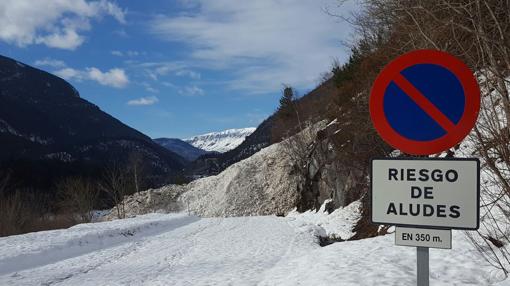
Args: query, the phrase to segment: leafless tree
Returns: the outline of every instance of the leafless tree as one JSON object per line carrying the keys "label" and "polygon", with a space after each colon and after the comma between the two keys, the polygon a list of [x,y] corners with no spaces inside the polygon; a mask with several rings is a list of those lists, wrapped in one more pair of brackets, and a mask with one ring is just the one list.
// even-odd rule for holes
{"label": "leafless tree", "polygon": [[100,189],[106,193],[111,199],[115,206],[116,211],[118,219],[125,218],[125,202],[124,200],[125,196],[134,193],[135,190],[134,185],[128,170],[125,168],[121,167],[117,164],[113,164],[104,171],[103,180],[99,184]]}
{"label": "leafless tree", "polygon": [[78,215],[77,222],[90,222],[92,218],[92,213],[99,194],[97,185],[89,180],[79,177],[71,177],[64,179],[57,184],[57,191],[61,206],[72,215],[73,221]]}
{"label": "leafless tree", "polygon": [[128,163],[128,167],[133,179],[133,183],[135,188],[135,192],[139,192],[143,190],[143,185],[144,183],[143,178],[145,169],[144,162],[144,158],[142,154],[138,152],[132,152],[129,154]]}
{"label": "leafless tree", "polygon": [[0,198],[0,236],[12,235],[22,233],[27,229],[30,223],[34,220],[33,213],[30,208],[30,207],[24,199],[21,191],[15,191],[13,194]]}

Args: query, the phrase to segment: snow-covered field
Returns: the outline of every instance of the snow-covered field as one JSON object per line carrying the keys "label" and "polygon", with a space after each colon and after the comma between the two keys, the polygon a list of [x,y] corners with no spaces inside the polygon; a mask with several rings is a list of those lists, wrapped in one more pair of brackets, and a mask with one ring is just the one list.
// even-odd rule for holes
{"label": "snow-covered field", "polygon": [[[315,235],[326,230],[321,227],[310,223],[311,214],[295,215],[286,218],[270,216],[219,218],[202,218],[177,214],[149,214],[134,218],[100,223],[79,225],[66,230],[50,231],[0,238],[0,285],[230,285],[415,285],[415,248],[393,246],[393,235],[356,241],[340,242],[324,247],[318,245]],[[461,232],[454,231],[453,250],[431,250],[431,285],[487,285],[501,281],[502,277],[483,260]],[[342,225],[349,229],[351,224],[340,221],[335,225],[320,218],[326,228],[342,232]],[[510,285],[506,280],[497,285]],[[343,216],[339,213],[335,217],[338,221]]]}

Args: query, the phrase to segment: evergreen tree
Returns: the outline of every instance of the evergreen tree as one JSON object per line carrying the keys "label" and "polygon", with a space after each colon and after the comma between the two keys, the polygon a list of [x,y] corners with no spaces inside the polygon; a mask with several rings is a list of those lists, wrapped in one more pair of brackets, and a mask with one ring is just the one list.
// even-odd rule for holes
{"label": "evergreen tree", "polygon": [[285,85],[283,90],[283,94],[279,101],[280,105],[278,109],[279,113],[284,116],[288,117],[292,116],[292,110],[294,102],[294,93],[293,89],[289,86]]}

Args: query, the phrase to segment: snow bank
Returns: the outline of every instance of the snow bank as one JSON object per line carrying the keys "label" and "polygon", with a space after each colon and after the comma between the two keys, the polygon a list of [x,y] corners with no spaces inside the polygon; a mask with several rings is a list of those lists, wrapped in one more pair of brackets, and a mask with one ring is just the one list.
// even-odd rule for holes
{"label": "snow bank", "polygon": [[316,226],[323,230],[316,234],[323,237],[329,237],[340,238],[343,240],[348,240],[355,234],[352,231],[355,225],[361,217],[360,209],[361,205],[360,201],[353,202],[345,207],[337,209],[330,214],[325,210],[326,205],[329,201],[328,199],[321,207],[318,211],[309,211],[302,213],[295,211],[290,212],[287,217],[295,220],[294,223],[297,227],[308,227],[312,225]]}
{"label": "snow bank", "polygon": [[[395,246],[393,235],[353,241],[340,242],[324,247],[319,246],[313,232],[314,224],[306,224],[297,217],[286,218],[270,216],[260,217],[206,218],[188,217],[177,214],[152,214],[133,218],[103,223],[80,225],[67,230],[51,231],[0,238],[0,285],[173,285],[177,286],[224,285],[258,285],[262,286],[311,285],[317,286],[338,285],[416,285],[416,250],[412,247]],[[504,280],[502,275],[488,264],[460,231],[453,231],[453,250],[431,249],[431,285],[510,285],[510,281]],[[336,220],[350,220],[339,214],[328,216],[332,221],[324,220],[325,229]],[[342,210],[347,213],[347,209],[356,207],[356,202]],[[303,219],[311,214],[304,214]]]}
{"label": "snow bank", "polygon": [[[394,246],[394,238],[392,234],[381,237],[336,243],[280,264],[266,273],[268,278],[257,285],[344,285],[416,285],[416,248],[412,247]],[[490,285],[501,281],[505,278],[501,273],[496,271],[486,262],[466,239],[462,232],[453,231],[453,250],[430,249],[430,285]],[[510,281],[506,280],[497,285],[510,285]]]}
{"label": "snow bank", "polygon": [[156,234],[164,227],[165,231],[199,220],[195,217],[189,217],[181,214],[163,215],[152,214],[127,220],[98,223],[81,224],[64,230],[46,231],[0,238],[0,275],[12,272],[35,267],[75,257],[117,245],[143,237]]}

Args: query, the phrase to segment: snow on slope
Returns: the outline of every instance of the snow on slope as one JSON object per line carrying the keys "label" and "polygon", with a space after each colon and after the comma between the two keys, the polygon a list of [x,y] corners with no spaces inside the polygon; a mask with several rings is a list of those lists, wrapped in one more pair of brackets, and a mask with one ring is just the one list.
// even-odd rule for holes
{"label": "snow on slope", "polygon": [[233,149],[240,145],[244,141],[246,137],[252,134],[257,128],[244,128],[240,129],[231,129],[218,132],[209,133],[182,140],[189,143],[195,147],[207,151],[213,151],[223,153]]}
{"label": "snow on slope", "polygon": [[[152,214],[129,219],[101,223],[80,225],[66,230],[50,231],[0,238],[0,285],[195,285],[396,285],[415,285],[416,248],[393,246],[393,235],[361,240],[336,243],[322,248],[317,245],[315,235],[319,227],[307,224],[298,217],[286,218],[276,217],[198,218],[175,214],[163,215]],[[499,281],[503,278],[483,260],[461,232],[454,231],[452,250],[431,250],[431,285],[487,285]],[[498,285],[510,285],[508,280]]]}
{"label": "snow on slope", "polygon": [[232,165],[218,175],[195,180],[186,186],[187,190],[179,198],[181,205],[189,207],[190,211],[200,216],[219,216],[268,215],[280,212],[285,214],[296,206],[298,181],[299,177],[296,172],[292,173],[292,160],[282,149],[281,144],[275,144],[265,148],[248,158]]}

